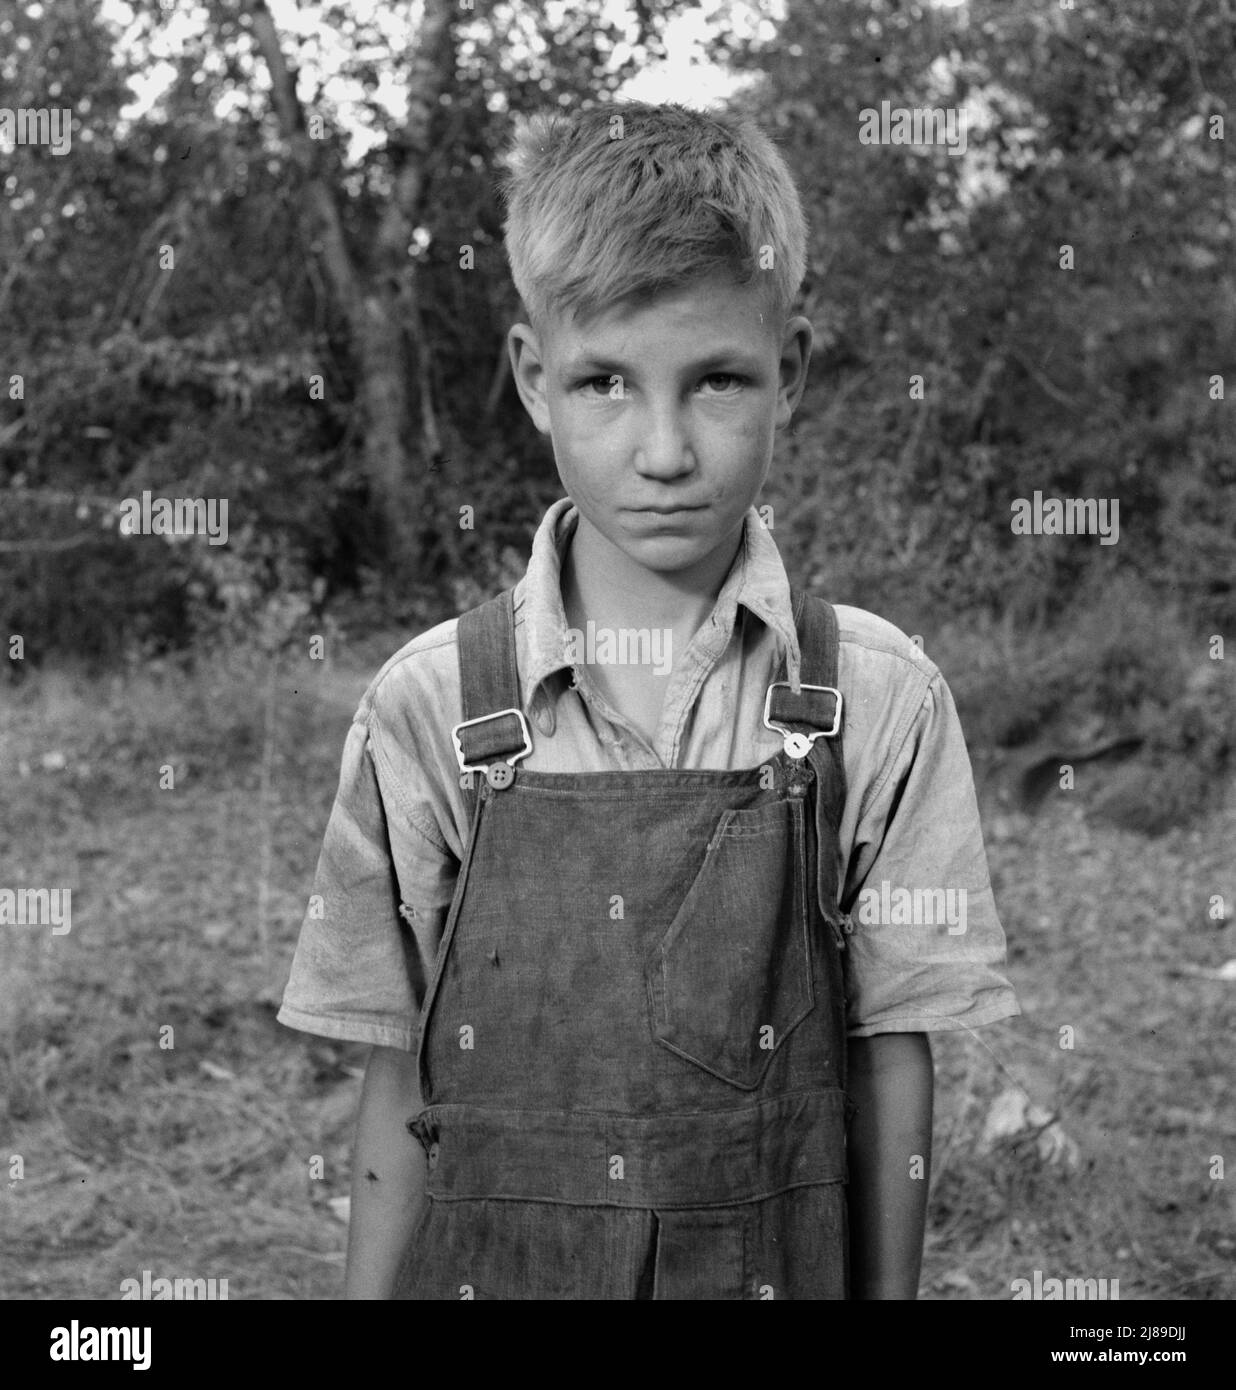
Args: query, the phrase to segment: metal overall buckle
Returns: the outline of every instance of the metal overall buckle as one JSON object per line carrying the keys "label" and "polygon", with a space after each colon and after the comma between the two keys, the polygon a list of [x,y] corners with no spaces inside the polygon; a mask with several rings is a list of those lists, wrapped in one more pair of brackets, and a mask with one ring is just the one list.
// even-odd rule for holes
{"label": "metal overall buckle", "polygon": [[814,731],[808,734],[797,732],[770,718],[771,702],[774,689],[779,687],[793,690],[789,681],[775,681],[767,688],[764,710],[763,723],[765,727],[782,735],[785,753],[792,758],[798,760],[806,756],[815,740],[820,737],[832,738],[840,731],[842,714],[842,694],[837,688],[802,684],[798,687],[800,691],[810,691],[833,694],[835,700],[833,725],[830,729]]}
{"label": "metal overall buckle", "polygon": [[[511,708],[460,722],[451,732],[460,771],[471,772],[478,771],[484,773],[489,784],[497,790],[510,785],[513,780],[515,763],[532,752],[532,743],[526,718],[521,709]],[[487,763],[470,764],[466,762],[460,735],[461,730],[509,715],[515,716],[519,723],[524,743],[523,747],[505,759]]]}

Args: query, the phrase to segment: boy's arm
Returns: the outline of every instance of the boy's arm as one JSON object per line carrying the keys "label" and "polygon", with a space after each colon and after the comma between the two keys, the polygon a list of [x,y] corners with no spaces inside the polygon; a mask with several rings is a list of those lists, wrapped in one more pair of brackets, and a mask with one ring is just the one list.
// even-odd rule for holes
{"label": "boy's arm", "polygon": [[398,1270],[411,1235],[424,1207],[427,1160],[423,1147],[407,1129],[407,1121],[422,1110],[416,1053],[375,1045],[367,1063],[358,1115],[354,1148],[345,1293],[347,1299],[390,1299]]}
{"label": "boy's arm", "polygon": [[918,1289],[930,1171],[933,1095],[933,1068],[928,1036],[923,1033],[887,1033],[849,1041],[849,1096],[856,1108],[848,1127],[848,1144],[851,1299],[915,1299]]}

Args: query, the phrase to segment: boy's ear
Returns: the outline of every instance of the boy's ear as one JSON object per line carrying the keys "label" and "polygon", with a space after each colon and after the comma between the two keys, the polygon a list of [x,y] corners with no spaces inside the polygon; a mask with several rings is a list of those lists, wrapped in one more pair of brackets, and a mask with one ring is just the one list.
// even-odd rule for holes
{"label": "boy's ear", "polygon": [[783,333],[779,367],[780,373],[780,386],[775,424],[778,429],[787,426],[804,392],[815,332],[809,319],[802,316],[796,316],[787,320]]}
{"label": "boy's ear", "polygon": [[508,330],[507,345],[515,386],[524,405],[538,431],[543,434],[550,434],[550,421],[545,389],[546,370],[537,336],[529,324],[516,323]]}

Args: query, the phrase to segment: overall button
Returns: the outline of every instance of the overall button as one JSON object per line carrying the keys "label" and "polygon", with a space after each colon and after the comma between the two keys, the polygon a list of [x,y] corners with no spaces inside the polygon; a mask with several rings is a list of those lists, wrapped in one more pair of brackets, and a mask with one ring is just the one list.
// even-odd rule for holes
{"label": "overall button", "polygon": [[495,763],[488,766],[486,770],[487,781],[492,788],[499,790],[508,787],[514,779],[514,769],[506,763]]}
{"label": "overall button", "polygon": [[809,754],[811,741],[806,735],[796,732],[786,732],[784,736],[784,750],[789,757],[795,760],[800,760]]}

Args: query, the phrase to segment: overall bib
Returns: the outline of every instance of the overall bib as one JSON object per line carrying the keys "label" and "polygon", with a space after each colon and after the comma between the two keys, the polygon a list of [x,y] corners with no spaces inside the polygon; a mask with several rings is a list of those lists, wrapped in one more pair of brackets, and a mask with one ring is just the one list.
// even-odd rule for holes
{"label": "overall bib", "polygon": [[802,690],[777,681],[768,690],[764,723],[782,733],[786,747],[760,767],[726,771],[661,769],[580,774],[530,772],[515,765],[532,748],[517,681],[512,594],[508,591],[459,619],[459,650],[465,717],[454,733],[459,766],[476,770],[471,831],[425,1004],[418,1056],[424,1111],[408,1126],[428,1152],[427,1203],[402,1263],[395,1297],[422,1299],[844,1299],[847,1295],[845,1020],[841,957],[848,922],[838,909],[839,823],[845,794],[835,614],[829,604],[795,593],[794,612],[802,653]]}

